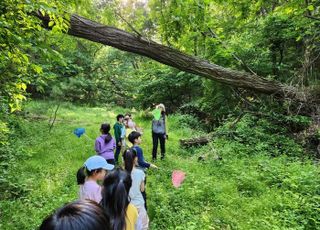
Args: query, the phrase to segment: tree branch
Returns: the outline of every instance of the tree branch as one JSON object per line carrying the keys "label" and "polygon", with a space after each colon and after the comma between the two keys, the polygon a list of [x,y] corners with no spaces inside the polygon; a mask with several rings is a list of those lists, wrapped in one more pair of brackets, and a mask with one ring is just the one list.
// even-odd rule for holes
{"label": "tree branch", "polygon": [[[288,97],[298,101],[306,102],[308,99],[319,100],[319,98],[310,97],[309,91],[299,91],[297,88],[274,81],[265,79],[259,76],[245,72],[234,70],[220,66],[203,59],[183,53],[180,51],[160,44],[113,27],[104,25],[90,20],[74,14],[71,16],[68,34],[113,47],[125,51],[148,57],[163,64],[176,68],[180,70],[194,74],[235,87],[247,89],[266,94],[272,94],[284,98]],[[48,28],[49,18],[37,13],[37,17],[43,21],[44,27]]]}
{"label": "tree branch", "polygon": [[315,17],[310,15],[305,15],[305,17],[315,20],[316,20],[320,21],[320,18]]}

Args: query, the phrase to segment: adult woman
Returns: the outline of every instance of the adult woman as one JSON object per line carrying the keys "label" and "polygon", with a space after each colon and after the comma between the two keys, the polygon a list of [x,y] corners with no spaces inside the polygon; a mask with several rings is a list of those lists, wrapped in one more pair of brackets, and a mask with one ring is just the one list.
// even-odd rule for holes
{"label": "adult woman", "polygon": [[158,104],[156,107],[157,110],[158,108],[161,112],[160,117],[158,120],[154,117],[152,121],[152,138],[153,142],[152,159],[155,160],[157,159],[157,155],[158,143],[160,140],[161,159],[164,159],[165,155],[165,142],[168,137],[167,133],[166,120],[166,113],[165,106],[162,104]]}

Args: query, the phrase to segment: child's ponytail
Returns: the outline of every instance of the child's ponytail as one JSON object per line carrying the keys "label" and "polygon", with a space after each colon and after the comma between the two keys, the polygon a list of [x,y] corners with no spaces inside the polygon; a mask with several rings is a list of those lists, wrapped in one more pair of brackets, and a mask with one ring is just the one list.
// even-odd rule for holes
{"label": "child's ponytail", "polygon": [[131,171],[132,171],[135,158],[136,156],[137,158],[137,154],[135,149],[132,148],[130,149],[125,150],[123,154],[123,158],[125,166],[125,170],[129,173],[131,173]]}
{"label": "child's ponytail", "polygon": [[84,166],[78,169],[76,177],[77,177],[77,184],[79,185],[83,185],[85,182],[86,177],[92,176],[94,173],[98,173],[102,171],[104,169],[100,168],[93,170],[89,171],[87,168],[87,167]]}
{"label": "child's ponytail", "polygon": [[110,133],[108,133],[105,138],[105,142],[106,144],[109,143],[112,139],[112,137]]}
{"label": "child's ponytail", "polygon": [[110,133],[109,134],[110,130],[110,124],[106,123],[104,124],[102,124],[100,129],[102,133],[106,135],[105,140],[106,145],[108,143],[112,140],[112,137]]}
{"label": "child's ponytail", "polygon": [[117,209],[115,209],[115,217],[113,223],[113,229],[126,229],[125,216],[126,218],[126,210],[129,203],[129,201],[128,199],[124,199],[124,197],[128,197],[128,192],[126,191],[124,182],[121,179],[118,184],[115,191],[115,194],[117,194],[115,197],[115,201],[114,201],[117,207]]}
{"label": "child's ponytail", "polygon": [[126,213],[128,206],[130,202],[129,197],[129,191],[132,184],[132,180],[130,175],[125,171],[118,168],[114,171],[108,174],[104,181],[103,185],[104,187],[103,192],[103,196],[101,204],[105,211],[108,217],[110,217],[111,229],[116,230],[121,230],[125,229],[126,225],[125,219],[126,217]]}
{"label": "child's ponytail", "polygon": [[77,184],[79,185],[83,185],[85,183],[86,173],[85,174],[86,168],[84,166],[80,168],[79,168],[76,175],[77,179]]}

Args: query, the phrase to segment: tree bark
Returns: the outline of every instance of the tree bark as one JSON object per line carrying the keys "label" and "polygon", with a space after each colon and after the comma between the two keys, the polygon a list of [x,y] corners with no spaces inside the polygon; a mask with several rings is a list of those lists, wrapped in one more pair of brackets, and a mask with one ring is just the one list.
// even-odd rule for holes
{"label": "tree bark", "polygon": [[180,146],[184,148],[187,148],[200,146],[208,144],[213,138],[213,136],[211,135],[205,135],[207,136],[193,137],[195,138],[185,139],[180,139]]}
{"label": "tree bark", "polygon": [[[179,50],[168,47],[134,34],[129,33],[119,29],[101,24],[74,14],[70,18],[70,27],[68,31],[68,34],[81,38],[107,45],[125,51],[134,53],[148,57],[163,64],[174,67],[180,70],[191,73],[235,87],[253,90],[253,91],[266,94],[272,94],[283,98],[287,97],[299,101],[307,102],[309,96],[305,92],[299,91],[294,87],[285,85],[275,81],[268,80],[256,75],[240,71],[225,68],[194,56],[183,53]],[[50,29],[48,25],[50,20],[48,16],[43,16],[39,11],[36,16],[43,21],[44,26]]]}

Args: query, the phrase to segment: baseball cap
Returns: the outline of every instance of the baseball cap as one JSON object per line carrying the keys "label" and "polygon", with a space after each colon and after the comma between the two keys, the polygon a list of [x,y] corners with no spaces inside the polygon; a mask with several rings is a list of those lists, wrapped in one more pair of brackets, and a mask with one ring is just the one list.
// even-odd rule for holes
{"label": "baseball cap", "polygon": [[109,171],[113,169],[114,167],[114,165],[110,164],[108,164],[106,160],[103,157],[99,156],[92,156],[85,161],[84,166],[90,171],[97,169],[102,168]]}

